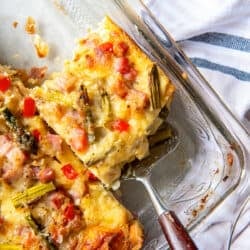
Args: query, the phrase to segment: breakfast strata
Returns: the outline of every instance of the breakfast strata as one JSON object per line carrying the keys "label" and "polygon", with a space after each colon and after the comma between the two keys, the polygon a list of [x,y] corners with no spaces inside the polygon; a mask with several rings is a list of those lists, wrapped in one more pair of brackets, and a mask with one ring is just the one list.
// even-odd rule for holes
{"label": "breakfast strata", "polygon": [[[78,101],[82,100],[82,111],[74,106],[64,106],[71,95],[75,95],[76,91],[62,93],[55,89],[48,90],[49,105],[42,99],[38,98],[43,116],[61,136],[57,135],[40,117],[37,108],[36,101],[31,97],[29,89],[25,87],[26,82],[20,79],[21,75],[19,71],[12,70],[8,67],[0,66],[0,213],[0,249],[45,249],[114,250],[136,250],[142,248],[142,230],[137,220],[113,197],[111,193],[105,190],[95,175],[78,160],[62,138],[66,139],[73,149],[82,153],[83,147],[86,153],[91,147],[91,143],[96,143],[98,135],[93,132],[93,137],[91,141],[91,131],[95,131],[96,126],[87,127],[88,109],[92,109],[92,102],[95,101],[90,90],[87,96],[87,86],[80,84],[83,97]],[[70,139],[65,135],[67,126],[72,127],[72,133],[79,137],[79,145],[76,145],[76,139],[71,135]],[[58,129],[55,122],[59,122],[58,114],[60,107],[64,113],[61,117],[62,128]],[[81,119],[85,118],[86,123],[76,123],[75,119]],[[53,115],[54,119],[47,119],[46,112],[48,116]],[[89,94],[89,103],[84,102]],[[58,103],[53,102],[57,96]],[[45,90],[48,83],[40,91]]]}
{"label": "breakfast strata", "polygon": [[106,17],[96,31],[90,31],[86,37],[79,40],[73,59],[65,62],[62,72],[53,74],[41,87],[37,87],[32,90],[32,95],[35,100],[40,114],[49,125],[71,148],[78,157],[104,184],[108,186],[115,182],[120,176],[122,167],[127,163],[135,159],[141,159],[148,154],[148,135],[154,133],[163,121],[159,116],[161,109],[169,107],[174,93],[174,87],[166,76],[139,48],[128,36],[123,30]]}

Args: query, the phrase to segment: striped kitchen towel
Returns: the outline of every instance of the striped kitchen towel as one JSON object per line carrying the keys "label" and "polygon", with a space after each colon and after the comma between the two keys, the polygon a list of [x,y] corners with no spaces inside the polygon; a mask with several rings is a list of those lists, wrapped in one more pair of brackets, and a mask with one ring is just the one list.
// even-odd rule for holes
{"label": "striped kitchen towel", "polygon": [[205,0],[207,1],[193,0],[186,1],[180,0],[148,0],[144,2],[169,32],[195,64],[228,106],[250,132],[250,0]]}

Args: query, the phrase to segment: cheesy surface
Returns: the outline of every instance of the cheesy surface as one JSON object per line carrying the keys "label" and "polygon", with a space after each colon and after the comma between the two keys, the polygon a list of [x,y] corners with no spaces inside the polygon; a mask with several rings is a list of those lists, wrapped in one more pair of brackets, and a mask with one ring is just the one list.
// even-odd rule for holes
{"label": "cheesy surface", "polygon": [[88,250],[105,249],[120,250],[141,249],[143,237],[140,224],[113,196],[110,192],[106,191],[98,180],[75,156],[69,147],[40,117],[34,101],[30,95],[30,90],[25,87],[18,71],[12,70],[7,67],[0,66],[0,202],[0,249],[75,249]]}
{"label": "cheesy surface", "polygon": [[90,168],[101,181],[108,186],[115,182],[119,178],[123,165],[137,158],[141,159],[148,154],[148,143],[147,136],[155,131],[162,122],[158,115],[162,108],[170,105],[174,91],[174,87],[166,76],[136,45],[119,27],[106,17],[96,31],[90,31],[86,37],[79,40],[73,59],[66,61],[62,72],[56,73],[40,87],[33,90],[32,94],[36,101],[40,114],[46,121],[66,142],[85,165]]}

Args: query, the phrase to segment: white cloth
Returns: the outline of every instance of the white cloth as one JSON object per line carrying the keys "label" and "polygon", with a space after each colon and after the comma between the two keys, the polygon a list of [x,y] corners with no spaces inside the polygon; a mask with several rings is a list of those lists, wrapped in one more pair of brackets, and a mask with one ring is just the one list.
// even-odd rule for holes
{"label": "white cloth", "polygon": [[179,0],[147,0],[145,2],[158,19],[165,27],[182,48],[221,97],[222,99],[250,132],[250,0],[206,0],[208,1],[192,0],[187,1]]}

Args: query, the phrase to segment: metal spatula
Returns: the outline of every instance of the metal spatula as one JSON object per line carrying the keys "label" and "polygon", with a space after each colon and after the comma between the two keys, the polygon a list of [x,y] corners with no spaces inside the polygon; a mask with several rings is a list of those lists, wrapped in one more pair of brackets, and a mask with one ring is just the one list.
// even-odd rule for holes
{"label": "metal spatula", "polygon": [[163,203],[161,199],[156,191],[152,186],[150,182],[150,177],[152,169],[157,165],[158,160],[176,147],[178,141],[176,131],[173,136],[169,138],[169,127],[164,126],[164,128],[158,131],[155,135],[150,137],[149,140],[151,147],[150,151],[150,155],[146,158],[140,161],[135,161],[127,165],[123,174],[122,175],[122,180],[133,179],[141,182],[145,187],[150,197],[153,204],[158,215],[158,220],[161,226],[162,230],[169,245],[171,249],[180,250],[190,250],[197,249],[193,241],[186,230],[177,217],[174,211],[169,210]]}

